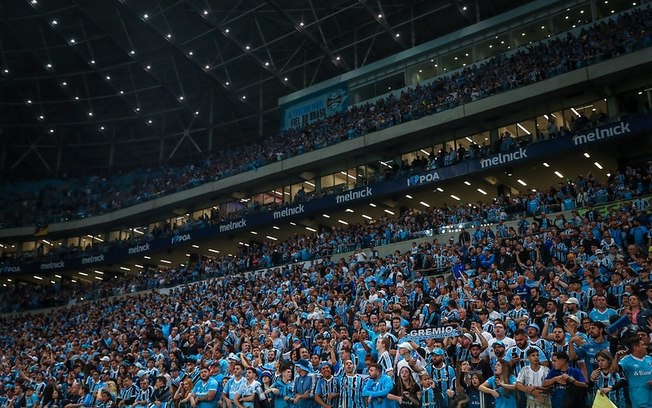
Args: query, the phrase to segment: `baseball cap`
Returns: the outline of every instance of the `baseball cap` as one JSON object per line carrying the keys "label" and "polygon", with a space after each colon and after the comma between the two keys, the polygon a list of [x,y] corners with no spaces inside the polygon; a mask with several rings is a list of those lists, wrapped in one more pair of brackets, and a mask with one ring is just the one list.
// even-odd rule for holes
{"label": "baseball cap", "polygon": [[492,347],[496,347],[499,346],[504,348],[505,347],[506,347],[504,343],[502,341],[498,340],[493,343]]}
{"label": "baseball cap", "polygon": [[410,351],[414,351],[414,349],[412,346],[409,342],[402,342],[397,345],[397,348],[404,348]]}
{"label": "baseball cap", "polygon": [[580,319],[577,316],[573,315],[569,315],[568,318],[569,320],[573,320],[575,322],[579,324],[580,323]]}
{"label": "baseball cap", "polygon": [[579,302],[577,298],[573,297],[570,297],[569,299],[565,301],[565,304],[574,304],[579,306]]}

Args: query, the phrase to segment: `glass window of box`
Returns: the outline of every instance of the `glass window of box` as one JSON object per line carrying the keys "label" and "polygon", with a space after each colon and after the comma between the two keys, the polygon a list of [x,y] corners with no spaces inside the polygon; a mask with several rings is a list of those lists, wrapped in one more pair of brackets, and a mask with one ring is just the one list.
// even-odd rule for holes
{"label": "glass window of box", "polygon": [[585,4],[578,6],[568,8],[563,12],[558,14],[553,17],[554,28],[556,33],[561,33],[591,22],[591,10],[589,4]]}
{"label": "glass window of box", "polygon": [[443,72],[450,72],[466,66],[473,63],[473,52],[471,47],[466,47],[440,56],[439,61],[439,66]]}
{"label": "glass window of box", "polygon": [[405,76],[404,72],[400,72],[400,73],[389,76],[379,80],[376,83],[376,91],[375,96],[382,95],[393,90],[404,88],[406,85]]}
{"label": "glass window of box", "polygon": [[556,137],[558,130],[563,126],[565,126],[564,121],[564,117],[561,111],[557,111],[555,112],[551,112],[540,116],[536,118],[536,125],[538,130],[542,132],[545,137]]}
{"label": "glass window of box", "polygon": [[627,0],[596,0],[596,18],[604,18],[630,8],[630,7],[639,5],[641,3],[639,1]]}
{"label": "glass window of box", "polygon": [[407,79],[408,83],[412,85],[437,76],[441,74],[439,69],[438,58],[436,57],[431,57],[408,68],[407,71]]}
{"label": "glass window of box", "polygon": [[486,40],[476,43],[473,47],[475,54],[476,61],[480,61],[485,59],[490,58],[507,51],[509,46],[509,37],[507,33],[502,33],[494,36]]}
{"label": "glass window of box", "polygon": [[551,28],[548,19],[543,19],[519,28],[513,32],[514,47],[522,47],[549,37],[551,33]]}
{"label": "glass window of box", "polygon": [[371,84],[364,85],[358,88],[353,89],[350,91],[351,95],[351,104],[357,104],[372,98],[376,95],[375,90],[375,83],[369,83]]}
{"label": "glass window of box", "polygon": [[591,128],[607,122],[608,118],[607,104],[605,100],[601,99],[590,103],[573,107],[564,111],[564,116],[568,122],[566,127],[572,131],[580,131],[586,128]]}

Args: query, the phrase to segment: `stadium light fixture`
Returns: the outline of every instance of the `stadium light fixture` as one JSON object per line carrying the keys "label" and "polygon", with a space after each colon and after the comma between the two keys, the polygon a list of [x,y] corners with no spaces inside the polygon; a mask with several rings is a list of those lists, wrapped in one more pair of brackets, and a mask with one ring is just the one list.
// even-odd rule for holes
{"label": "stadium light fixture", "polygon": [[485,195],[487,195],[487,192],[482,189],[478,188],[477,191],[482,194]]}
{"label": "stadium light fixture", "polygon": [[394,215],[396,214],[392,211],[388,209],[384,209],[384,212],[393,216]]}
{"label": "stadium light fixture", "polygon": [[372,220],[372,217],[369,216],[365,214],[362,214],[362,217],[368,220]]}
{"label": "stadium light fixture", "polygon": [[450,197],[458,201],[462,200],[458,197],[459,196],[454,195],[450,195]]}

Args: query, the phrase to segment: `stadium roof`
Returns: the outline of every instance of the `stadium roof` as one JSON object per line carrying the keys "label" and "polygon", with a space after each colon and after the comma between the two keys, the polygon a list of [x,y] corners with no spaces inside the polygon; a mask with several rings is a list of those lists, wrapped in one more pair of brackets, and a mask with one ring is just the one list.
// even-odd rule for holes
{"label": "stadium roof", "polygon": [[51,177],[66,174],[102,174],[111,171],[194,159],[215,150],[274,133],[278,128],[278,98],[493,16],[526,3],[503,0],[409,0],[346,1],[338,0],[230,0],[0,0],[0,140],[3,147],[0,171],[4,178]]}

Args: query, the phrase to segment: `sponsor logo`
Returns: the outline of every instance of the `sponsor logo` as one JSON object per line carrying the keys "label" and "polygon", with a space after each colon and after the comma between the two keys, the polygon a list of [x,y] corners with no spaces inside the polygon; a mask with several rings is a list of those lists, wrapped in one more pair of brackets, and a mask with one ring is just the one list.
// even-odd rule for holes
{"label": "sponsor logo", "polygon": [[45,263],[40,265],[40,270],[45,270],[60,269],[65,267],[65,265],[64,261],[61,261],[57,262],[51,262]]}
{"label": "sponsor logo", "polygon": [[440,180],[440,177],[437,171],[433,171],[431,172],[419,175],[413,175],[407,179],[407,185],[408,187],[436,181]]}
{"label": "sponsor logo", "polygon": [[248,226],[247,225],[247,220],[243,218],[239,219],[241,220],[235,221],[230,221],[229,223],[223,224],[219,226],[219,232],[225,232],[234,230]]}
{"label": "sponsor logo", "polygon": [[502,153],[490,158],[480,160],[481,168],[486,168],[495,166],[501,164],[507,163],[518,160],[528,158],[527,153],[527,148],[519,148],[518,150],[513,152],[507,153]]}
{"label": "sponsor logo", "polygon": [[621,122],[618,124],[607,128],[601,129],[596,129],[590,132],[574,136],[574,143],[576,146],[604,139],[624,134],[631,133],[630,127],[630,122]]}
{"label": "sponsor logo", "polygon": [[455,328],[448,326],[446,327],[425,327],[417,329],[412,330],[407,333],[407,338],[414,341],[420,341],[428,339],[439,339],[449,337],[455,337],[461,335]]}
{"label": "sponsor logo", "polygon": [[150,244],[148,243],[146,243],[142,245],[137,245],[128,249],[128,253],[129,255],[144,252],[150,250]]}
{"label": "sponsor logo", "polygon": [[19,266],[5,266],[0,269],[0,271],[3,273],[17,273],[21,272],[21,267]]}
{"label": "sponsor logo", "polygon": [[273,219],[285,218],[286,217],[301,214],[305,212],[305,210],[303,204],[298,205],[293,207],[289,207],[279,211],[274,211],[273,214]]}
{"label": "sponsor logo", "polygon": [[182,235],[177,235],[173,236],[171,240],[171,244],[186,242],[191,240],[191,235],[189,234],[180,234]]}
{"label": "sponsor logo", "polygon": [[105,260],[104,254],[101,254],[97,256],[92,256],[84,258],[81,259],[81,261],[82,265],[87,264],[102,262]]}
{"label": "sponsor logo", "polygon": [[350,191],[344,194],[336,196],[336,203],[338,204],[369,197],[371,197],[373,194],[372,188],[367,187],[363,190],[355,191]]}

